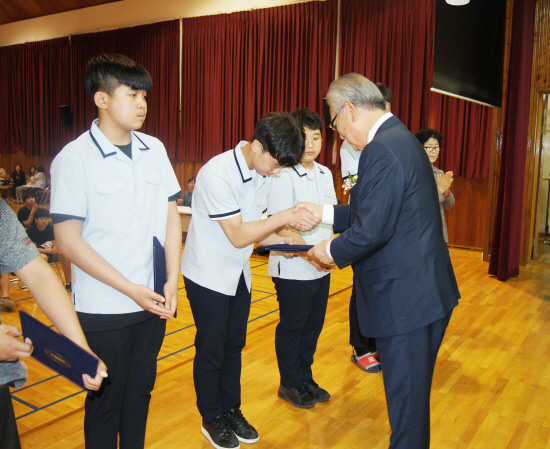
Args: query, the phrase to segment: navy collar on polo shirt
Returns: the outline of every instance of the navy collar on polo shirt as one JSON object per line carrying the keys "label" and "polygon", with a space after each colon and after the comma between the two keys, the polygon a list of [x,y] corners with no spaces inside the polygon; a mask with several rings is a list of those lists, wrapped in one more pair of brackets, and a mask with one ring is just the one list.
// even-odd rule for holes
{"label": "navy collar on polo shirt", "polygon": [[233,151],[234,159],[241,176],[242,182],[245,183],[253,180],[249,169],[241,149],[247,142],[241,141],[237,147]]}
{"label": "navy collar on polo shirt", "polygon": [[[100,152],[104,159],[117,154],[117,147],[110,142],[97,126],[98,120],[97,118],[93,123],[89,134],[92,140]],[[131,133],[132,144],[136,139],[141,144],[139,148],[142,152],[150,149],[133,131]],[[95,136],[93,131],[97,131],[96,132]],[[136,158],[139,159],[139,156]]]}
{"label": "navy collar on polo shirt", "polygon": [[297,173],[299,177],[303,177],[308,175],[308,173],[312,173],[312,172],[317,169],[321,174],[325,174],[324,173],[321,167],[321,166],[314,162],[314,166],[313,171],[305,168],[302,164],[298,164],[292,167],[293,170]]}

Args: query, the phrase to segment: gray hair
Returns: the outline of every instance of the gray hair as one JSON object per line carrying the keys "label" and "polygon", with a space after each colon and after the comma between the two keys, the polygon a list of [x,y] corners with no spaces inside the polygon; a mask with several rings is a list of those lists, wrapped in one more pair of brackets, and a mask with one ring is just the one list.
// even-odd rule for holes
{"label": "gray hair", "polygon": [[362,75],[355,73],[349,73],[337,79],[330,84],[326,99],[330,107],[335,111],[339,111],[338,116],[347,101],[365,110],[386,110],[386,106],[385,101],[378,87],[371,81]]}

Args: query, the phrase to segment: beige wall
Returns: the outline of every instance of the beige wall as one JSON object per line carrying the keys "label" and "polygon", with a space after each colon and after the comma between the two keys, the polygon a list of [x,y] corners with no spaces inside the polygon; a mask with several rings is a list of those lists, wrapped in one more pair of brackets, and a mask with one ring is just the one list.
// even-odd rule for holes
{"label": "beige wall", "polygon": [[75,34],[79,34],[113,29],[169,20],[181,17],[192,17],[271,7],[305,2],[301,0],[123,0],[117,2],[13,23],[0,26],[0,46],[10,45],[32,41],[38,41]]}

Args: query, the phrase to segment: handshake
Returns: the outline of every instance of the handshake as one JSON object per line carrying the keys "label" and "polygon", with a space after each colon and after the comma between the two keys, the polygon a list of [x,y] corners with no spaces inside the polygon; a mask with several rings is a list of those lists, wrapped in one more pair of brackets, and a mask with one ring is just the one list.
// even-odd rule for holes
{"label": "handshake", "polygon": [[[294,207],[287,210],[289,214],[289,218],[287,226],[303,232],[311,230],[315,228],[322,222],[323,214],[323,205],[319,205],[311,203],[297,203]],[[327,243],[331,240],[326,240],[313,247],[306,253],[285,253],[286,256],[295,255],[303,258],[320,271],[331,271],[335,266],[333,259],[329,257],[326,251]]]}

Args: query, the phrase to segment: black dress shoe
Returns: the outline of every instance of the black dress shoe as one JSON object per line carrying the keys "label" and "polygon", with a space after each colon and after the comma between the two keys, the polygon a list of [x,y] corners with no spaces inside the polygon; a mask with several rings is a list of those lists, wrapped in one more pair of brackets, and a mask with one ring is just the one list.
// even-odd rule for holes
{"label": "black dress shoe", "polygon": [[257,442],[259,439],[259,434],[253,426],[249,424],[239,408],[235,408],[228,413],[226,415],[227,422],[239,441],[249,444]]}
{"label": "black dress shoe", "polygon": [[303,386],[300,386],[296,388],[287,388],[282,386],[279,387],[278,396],[281,398],[288,401],[297,407],[302,408],[310,408],[316,406],[316,401],[314,397],[309,393],[305,390]]}
{"label": "black dress shoe", "polygon": [[304,382],[303,381],[302,386],[316,401],[320,402],[324,402],[330,399],[331,395],[326,390],[322,388],[312,379]]}
{"label": "black dress shoe", "polygon": [[236,436],[230,427],[225,414],[221,414],[208,424],[204,420],[202,421],[201,430],[204,436],[207,438],[214,448],[219,449],[231,449],[240,448],[239,442]]}

